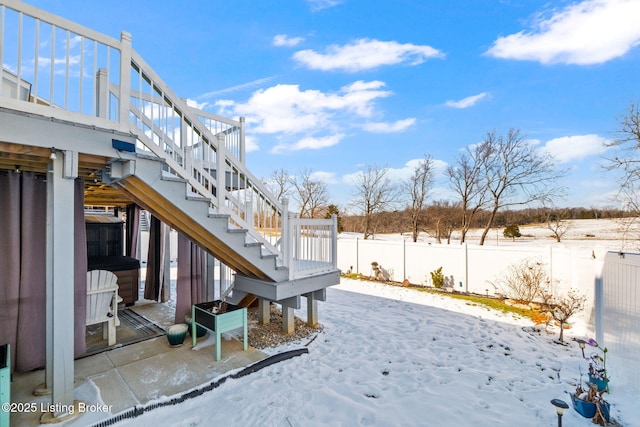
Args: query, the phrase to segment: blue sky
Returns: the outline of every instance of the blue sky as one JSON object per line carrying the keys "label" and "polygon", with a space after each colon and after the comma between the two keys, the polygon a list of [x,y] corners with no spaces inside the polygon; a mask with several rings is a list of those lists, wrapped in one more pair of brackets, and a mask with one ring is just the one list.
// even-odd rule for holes
{"label": "blue sky", "polygon": [[[406,178],[417,160],[431,154],[441,172],[466,145],[477,143],[492,129],[503,135],[513,126],[555,157],[559,166],[570,171],[562,184],[569,188],[568,199],[556,201],[558,206],[612,206],[616,185],[612,175],[602,170],[603,142],[615,137],[617,118],[631,102],[639,101],[640,39],[640,0],[537,1],[533,0],[397,0],[393,1],[357,0],[218,1],[108,0],[30,0],[30,4],[116,38],[122,30],[132,33],[133,47],[177,94],[206,110],[233,118],[247,116],[248,166],[257,177],[268,177],[273,170],[283,168],[295,174],[305,168],[327,183],[332,202],[346,209],[354,191],[350,179],[365,165],[389,166],[393,179]],[[436,199],[453,197],[440,177],[433,192]]]}

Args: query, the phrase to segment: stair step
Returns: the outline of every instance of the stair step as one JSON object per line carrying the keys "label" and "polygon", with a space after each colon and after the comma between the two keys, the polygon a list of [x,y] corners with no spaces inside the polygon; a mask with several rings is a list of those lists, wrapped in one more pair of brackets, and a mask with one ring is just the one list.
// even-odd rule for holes
{"label": "stair step", "polygon": [[209,198],[203,197],[199,195],[190,195],[186,196],[186,199],[192,201],[198,201],[207,202],[208,204],[211,203],[211,199]]}
{"label": "stair step", "polygon": [[165,160],[153,154],[147,154],[139,152],[136,152],[136,157],[141,159],[159,162],[160,163],[165,164],[166,162]]}
{"label": "stair step", "polygon": [[231,216],[227,214],[215,213],[209,213],[208,216],[210,218],[224,218],[229,219],[230,217]]}
{"label": "stair step", "polygon": [[166,181],[173,182],[177,182],[187,184],[188,182],[189,181],[185,179],[180,177],[169,175],[162,174],[161,179],[161,180]]}
{"label": "stair step", "polygon": [[249,231],[247,229],[239,228],[231,228],[233,229],[228,229],[227,232],[233,234],[245,234]]}

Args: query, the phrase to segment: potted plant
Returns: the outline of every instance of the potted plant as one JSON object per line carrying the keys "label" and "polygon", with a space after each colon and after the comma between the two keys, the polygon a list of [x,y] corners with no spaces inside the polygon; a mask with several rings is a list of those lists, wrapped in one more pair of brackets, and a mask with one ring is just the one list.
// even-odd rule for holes
{"label": "potted plant", "polygon": [[[589,339],[588,341],[578,340],[578,342],[582,350],[584,358],[589,362],[588,369],[588,374],[589,382],[596,385],[598,391],[608,391],[608,386],[609,380],[606,369],[606,356],[608,351],[606,347],[604,348],[600,347],[598,343],[593,339]],[[596,353],[592,354],[588,357],[584,357],[584,352],[585,344],[589,345],[589,346],[598,348],[602,353],[602,355]]]}
{"label": "potted plant", "polygon": [[609,421],[610,417],[610,405],[603,397],[604,391],[598,391],[596,385],[591,383],[589,384],[587,389],[582,387],[582,376],[581,381],[576,388],[576,392],[571,394],[571,398],[574,409],[585,418],[592,418],[594,424],[605,426]]}

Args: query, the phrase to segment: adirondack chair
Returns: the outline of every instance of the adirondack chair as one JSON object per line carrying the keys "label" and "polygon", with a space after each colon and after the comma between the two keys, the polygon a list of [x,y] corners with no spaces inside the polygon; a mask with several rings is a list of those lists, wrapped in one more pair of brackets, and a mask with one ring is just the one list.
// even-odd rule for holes
{"label": "adirondack chair", "polygon": [[103,338],[108,340],[108,345],[111,346],[116,343],[116,327],[119,323],[117,316],[117,306],[120,299],[118,293],[117,277],[114,273],[104,270],[92,270],[87,273],[87,291],[86,326],[101,323],[103,324]]}

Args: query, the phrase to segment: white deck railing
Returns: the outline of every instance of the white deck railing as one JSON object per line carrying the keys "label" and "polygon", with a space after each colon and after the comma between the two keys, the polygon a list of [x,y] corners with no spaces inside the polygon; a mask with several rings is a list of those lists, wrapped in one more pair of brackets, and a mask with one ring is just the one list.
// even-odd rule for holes
{"label": "white deck railing", "polygon": [[[335,248],[330,253],[332,258],[327,258],[326,249],[312,249],[310,229],[318,227],[313,233],[318,237],[318,248],[325,248],[329,241],[336,240],[337,230],[325,220],[288,221],[288,211],[245,166],[245,150],[244,119],[232,120],[193,108],[175,94],[143,59],[132,49],[131,36],[123,31],[120,41],[16,0],[0,0],[0,102],[8,108],[93,126],[135,134],[138,138],[137,151],[163,158],[167,165],[167,172],[187,180],[192,193],[211,200],[211,209],[218,213],[230,215],[231,225],[248,229],[251,237],[279,256],[280,261],[295,277],[317,270],[308,268],[308,262],[317,262],[325,269],[335,265]],[[293,259],[307,262],[307,267],[297,272],[293,264]],[[292,250],[281,246],[281,241],[291,242]],[[303,240],[281,239],[283,234]]]}

